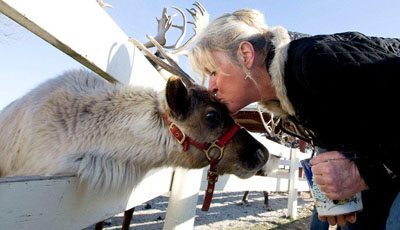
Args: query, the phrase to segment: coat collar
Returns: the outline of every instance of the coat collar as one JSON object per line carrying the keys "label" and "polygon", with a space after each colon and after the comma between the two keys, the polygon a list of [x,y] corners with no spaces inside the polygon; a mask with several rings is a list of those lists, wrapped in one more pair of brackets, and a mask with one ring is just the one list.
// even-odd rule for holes
{"label": "coat collar", "polygon": [[273,86],[275,87],[276,93],[278,100],[270,101],[272,100],[263,100],[259,101],[260,104],[275,115],[282,117],[286,117],[289,115],[295,115],[295,111],[291,103],[288,98],[284,81],[284,69],[288,51],[290,39],[288,32],[285,28],[281,27],[275,27],[271,29],[272,36],[271,41],[274,48],[273,56],[269,63],[268,72],[271,78]]}

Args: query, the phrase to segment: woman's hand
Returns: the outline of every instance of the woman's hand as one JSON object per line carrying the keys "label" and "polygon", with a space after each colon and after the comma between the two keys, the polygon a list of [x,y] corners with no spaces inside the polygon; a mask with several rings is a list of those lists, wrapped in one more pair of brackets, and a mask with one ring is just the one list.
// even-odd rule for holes
{"label": "woman's hand", "polygon": [[326,221],[330,224],[329,225],[333,226],[337,224],[342,227],[347,223],[345,222],[354,223],[356,222],[356,213],[350,213],[348,214],[341,215],[335,216],[318,216],[318,218],[322,221]]}
{"label": "woman's hand", "polygon": [[331,151],[322,153],[311,159],[310,163],[312,164],[313,179],[320,189],[329,199],[334,200],[341,200],[349,198],[353,196],[358,192],[368,189],[368,187],[361,176],[357,167],[354,162],[344,157],[340,152],[336,151]]}
{"label": "woman's hand", "polygon": [[[332,200],[341,200],[349,198],[353,196],[358,192],[368,189],[368,187],[361,176],[357,167],[354,162],[348,159],[338,151],[327,152],[322,153],[311,159],[310,163],[312,164],[313,179],[320,189],[326,196],[328,198]],[[350,213],[348,214],[333,216],[319,216],[320,221],[327,221],[331,225],[345,226],[346,222],[355,223],[356,221],[356,213]]]}

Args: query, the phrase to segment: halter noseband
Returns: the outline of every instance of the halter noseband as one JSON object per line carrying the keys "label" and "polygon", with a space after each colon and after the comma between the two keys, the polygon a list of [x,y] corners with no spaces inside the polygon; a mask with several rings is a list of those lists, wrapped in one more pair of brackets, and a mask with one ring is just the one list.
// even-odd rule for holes
{"label": "halter noseband", "polygon": [[[192,145],[204,152],[206,156],[210,163],[210,167],[207,174],[208,185],[205,193],[205,197],[202,208],[202,211],[208,211],[210,206],[214,190],[215,184],[218,180],[218,175],[216,171],[216,167],[219,160],[223,157],[225,145],[228,143],[241,127],[236,123],[233,124],[227,132],[222,135],[216,140],[211,143],[207,142],[202,143],[195,140],[188,136],[183,132],[179,128],[176,124],[172,122],[168,119],[167,115],[163,115],[164,120],[168,123],[170,132],[174,136],[178,143],[182,145],[185,152],[189,149],[190,145]],[[216,148],[221,153],[216,157],[210,156],[210,151]]]}

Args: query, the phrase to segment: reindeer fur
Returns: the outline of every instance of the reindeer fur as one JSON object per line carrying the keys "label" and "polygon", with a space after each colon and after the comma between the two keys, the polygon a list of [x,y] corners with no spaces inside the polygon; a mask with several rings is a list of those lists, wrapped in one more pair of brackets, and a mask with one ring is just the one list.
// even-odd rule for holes
{"label": "reindeer fur", "polygon": [[[167,166],[180,166],[188,168],[200,168],[206,166],[208,162],[203,154],[183,153],[182,148],[170,134],[166,123],[163,119],[162,114],[172,114],[166,100],[166,92],[157,92],[149,88],[126,86],[110,84],[93,73],[83,70],[65,72],[61,77],[49,80],[3,109],[0,115],[0,176],[43,175],[66,173],[77,174],[81,181],[86,181],[91,189],[127,188],[137,184],[150,169]],[[253,174],[263,165],[268,157],[266,149],[257,150],[257,165],[248,170]],[[221,133],[215,133],[214,139]],[[172,86],[177,87],[175,82]],[[240,167],[236,165],[231,167]]]}

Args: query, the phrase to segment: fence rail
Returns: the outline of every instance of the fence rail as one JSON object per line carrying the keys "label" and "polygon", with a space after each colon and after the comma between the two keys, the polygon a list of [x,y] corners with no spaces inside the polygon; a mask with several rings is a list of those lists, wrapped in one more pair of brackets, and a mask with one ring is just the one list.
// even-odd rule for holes
{"label": "fence rail", "polygon": [[123,211],[139,205],[158,196],[168,193],[170,190],[170,184],[172,180],[172,169],[165,169],[151,172],[132,192],[122,193],[104,194],[93,192],[88,192],[85,185],[80,185],[76,177],[72,176],[60,176],[38,177],[39,176],[25,177],[0,178],[0,217],[1,229],[82,229],[95,223],[113,216]]}

